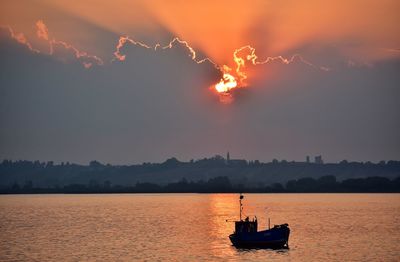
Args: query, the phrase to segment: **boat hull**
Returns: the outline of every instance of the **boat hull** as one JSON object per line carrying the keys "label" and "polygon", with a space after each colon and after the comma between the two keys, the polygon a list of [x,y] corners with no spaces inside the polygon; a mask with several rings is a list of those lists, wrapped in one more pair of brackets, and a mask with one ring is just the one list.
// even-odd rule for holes
{"label": "boat hull", "polygon": [[244,248],[271,248],[276,249],[288,247],[288,242],[289,238],[290,230],[286,225],[281,225],[271,229],[257,232],[247,233],[231,234],[229,237],[232,243],[235,247]]}

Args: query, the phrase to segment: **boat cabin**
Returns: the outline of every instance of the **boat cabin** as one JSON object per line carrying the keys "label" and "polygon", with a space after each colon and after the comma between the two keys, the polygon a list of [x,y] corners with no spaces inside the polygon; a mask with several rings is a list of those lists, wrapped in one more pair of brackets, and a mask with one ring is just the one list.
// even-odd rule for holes
{"label": "boat cabin", "polygon": [[241,233],[248,233],[257,232],[258,222],[257,224],[257,219],[253,219],[251,222],[247,216],[245,220],[235,221],[235,232],[236,234]]}

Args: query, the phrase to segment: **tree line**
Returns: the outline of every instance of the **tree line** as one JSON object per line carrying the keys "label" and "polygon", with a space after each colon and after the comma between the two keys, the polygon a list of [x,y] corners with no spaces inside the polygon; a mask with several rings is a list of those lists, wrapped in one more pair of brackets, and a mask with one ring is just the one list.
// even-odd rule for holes
{"label": "tree line", "polygon": [[[227,176],[235,189],[241,184],[246,188],[256,188],[275,183],[280,183],[285,190],[287,182],[291,180],[297,180],[307,177],[314,179],[332,175],[341,181],[352,178],[383,177],[393,180],[400,175],[400,161],[382,161],[377,163],[365,162],[349,162],[345,160],[338,163],[318,163],[275,160],[265,163],[256,160],[250,161],[239,159],[226,159],[220,156],[213,157],[184,162],[172,157],[161,163],[147,163],[127,165],[114,165],[101,163],[97,161],[91,161],[88,165],[65,162],[59,163],[21,160],[17,161],[5,160],[0,163],[0,189],[9,188],[16,183],[20,188],[27,186],[25,181],[31,181],[35,188],[61,188],[73,185],[83,185],[90,188],[94,186],[89,186],[90,182],[98,181],[92,184],[101,184],[98,188],[107,188],[103,181],[109,181],[113,186],[120,185],[136,189],[136,183],[151,183],[164,186],[175,183],[184,177],[188,181],[196,181],[200,183],[197,187],[203,186],[199,181],[203,180],[206,184],[210,178]],[[196,189],[192,182],[187,182]],[[288,189],[292,190],[292,184]],[[315,183],[310,181],[311,185]],[[273,189],[277,190],[279,186]]]}
{"label": "tree line", "polygon": [[246,187],[240,184],[235,185],[231,183],[230,179],[225,176],[212,178],[207,181],[188,181],[184,178],[177,182],[169,183],[163,186],[153,183],[137,183],[133,186],[112,185],[110,181],[105,181],[101,183],[92,179],[88,184],[71,184],[60,187],[60,186],[43,188],[34,186],[32,182],[28,180],[23,186],[16,183],[8,187],[4,187],[0,189],[0,194],[24,194],[47,193],[400,193],[400,176],[392,180],[384,177],[351,178],[338,182],[335,176],[324,176],[317,179],[308,177],[295,180],[289,180],[284,186],[280,183],[276,183],[267,186],[253,187]]}

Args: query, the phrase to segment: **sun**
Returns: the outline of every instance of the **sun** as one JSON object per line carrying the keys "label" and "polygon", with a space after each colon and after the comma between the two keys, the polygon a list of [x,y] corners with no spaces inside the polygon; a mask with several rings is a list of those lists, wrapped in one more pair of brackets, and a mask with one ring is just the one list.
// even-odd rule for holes
{"label": "sun", "polygon": [[224,73],[223,76],[220,81],[216,84],[215,85],[215,90],[219,93],[226,93],[235,88],[238,86],[237,82],[234,76],[228,73]]}

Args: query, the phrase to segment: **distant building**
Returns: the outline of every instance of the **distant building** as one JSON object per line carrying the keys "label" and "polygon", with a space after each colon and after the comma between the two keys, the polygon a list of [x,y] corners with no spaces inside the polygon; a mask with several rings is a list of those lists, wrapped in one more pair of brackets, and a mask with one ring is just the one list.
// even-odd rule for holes
{"label": "distant building", "polygon": [[227,152],[226,160],[226,164],[232,166],[238,167],[243,166],[247,166],[247,164],[248,164],[246,160],[240,159],[232,159],[230,158],[230,154],[231,153]]}
{"label": "distant building", "polygon": [[315,158],[315,163],[318,164],[323,164],[323,160],[321,155],[317,156]]}
{"label": "distant building", "polygon": [[238,159],[231,159],[233,160],[229,160],[229,165],[231,166],[240,167],[247,166],[247,164],[248,164],[246,160]]}

